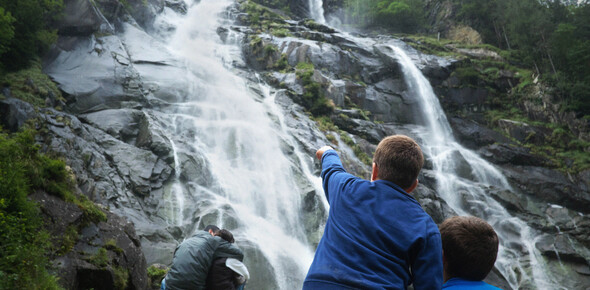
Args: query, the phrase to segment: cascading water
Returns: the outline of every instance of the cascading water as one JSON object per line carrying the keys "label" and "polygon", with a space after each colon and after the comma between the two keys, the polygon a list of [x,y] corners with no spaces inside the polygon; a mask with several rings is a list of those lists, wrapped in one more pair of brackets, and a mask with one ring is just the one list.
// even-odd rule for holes
{"label": "cascading water", "polygon": [[[548,277],[543,268],[539,252],[534,245],[536,241],[534,231],[523,221],[510,215],[505,208],[486,193],[490,187],[512,190],[506,179],[497,169],[473,152],[463,147],[454,140],[451,129],[444,112],[430,84],[413,62],[401,48],[392,45],[393,57],[397,59],[403,71],[408,91],[420,100],[419,105],[427,127],[414,132],[420,138],[423,151],[432,160],[437,182],[437,193],[460,215],[474,215],[484,218],[497,230],[501,243],[496,265],[513,289],[532,286],[536,289],[567,289],[554,282],[553,277]],[[466,163],[472,172],[469,178],[461,177],[459,171],[460,166],[458,159]]]}
{"label": "cascading water", "polygon": [[[225,0],[203,0],[189,8],[187,15],[180,18],[176,15],[164,20],[177,28],[170,39],[164,40],[175,55],[186,62],[186,73],[176,77],[185,80],[189,87],[187,95],[179,95],[166,105],[170,131],[168,135],[174,148],[176,180],[169,193],[170,204],[180,208],[181,214],[174,215],[175,224],[185,228],[185,236],[189,236],[204,223],[215,223],[222,227],[233,227],[238,245],[251,244],[263,254],[264,258],[246,259],[245,263],[253,273],[250,285],[257,285],[263,288],[272,288],[265,279],[273,276],[278,289],[295,289],[300,288],[313,256],[302,225],[300,200],[303,193],[293,177],[293,171],[300,170],[309,183],[321,190],[318,180],[311,172],[313,158],[306,158],[282,121],[283,114],[274,102],[275,96],[265,84],[258,83],[262,95],[258,96],[250,92],[246,80],[232,72],[228,66],[238,45],[234,43],[223,44],[216,32],[222,21],[230,21],[219,17],[233,1]],[[181,181],[183,167],[179,163],[178,152],[197,160],[211,176],[204,181],[194,181],[198,176],[188,176],[189,181]],[[263,275],[260,266],[254,262],[266,260],[270,268]],[[288,157],[283,151],[284,146],[294,148],[294,156]]]}
{"label": "cascading water", "polygon": [[309,0],[308,4],[311,18],[318,22],[322,24],[326,24],[326,20],[324,15],[323,2],[322,0]]}

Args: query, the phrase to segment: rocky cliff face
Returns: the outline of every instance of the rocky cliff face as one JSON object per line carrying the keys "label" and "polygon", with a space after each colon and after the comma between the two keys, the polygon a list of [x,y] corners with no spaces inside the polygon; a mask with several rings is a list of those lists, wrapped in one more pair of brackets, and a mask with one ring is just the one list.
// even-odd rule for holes
{"label": "rocky cliff face", "polygon": [[[178,138],[169,134],[175,121],[165,113],[165,108],[182,99],[190,88],[180,76],[185,68],[151,35],[171,33],[165,30],[154,30],[155,15],[167,8],[181,15],[188,10],[183,1],[127,1],[128,6],[116,1],[71,0],[66,2],[67,15],[60,27],[60,37],[56,46],[44,61],[44,70],[59,86],[67,100],[65,111],[45,110],[38,112],[18,101],[4,101],[0,106],[4,127],[19,128],[28,117],[41,119],[44,129],[43,149],[61,154],[75,173],[80,192],[110,210],[109,223],[88,225],[77,247],[96,254],[112,238],[123,251],[108,250],[109,257],[128,270],[132,287],[145,289],[145,264],[138,249],[146,256],[147,264],[158,263],[169,264],[175,247],[191,231],[222,219],[230,230],[239,227],[239,218],[231,209],[223,212],[215,208],[205,199],[190,200],[196,209],[189,225],[177,226],[169,222],[171,208],[169,204],[172,182],[180,168],[179,180],[192,181],[195,187],[215,188],[217,184],[202,153],[191,151],[173,156],[173,146],[181,147],[194,132],[185,132]],[[416,102],[404,81],[400,66],[389,47],[391,43],[403,47],[435,88],[448,115],[454,134],[459,141],[502,169],[514,188],[510,191],[487,188],[485,192],[502,204],[512,215],[522,219],[539,233],[536,245],[550,271],[565,271],[563,278],[574,282],[567,285],[583,288],[590,286],[590,238],[588,231],[590,200],[588,170],[572,177],[545,166],[545,161],[517,145],[504,134],[487,128],[478,112],[485,109],[491,95],[485,88],[461,87],[453,72],[457,66],[457,60],[426,55],[397,40],[386,36],[369,39],[360,35],[352,36],[309,21],[269,19],[287,32],[274,35],[252,29],[253,22],[237,4],[227,10],[238,20],[217,30],[221,40],[227,40],[229,32],[237,33],[242,41],[243,59],[232,62],[239,74],[250,80],[250,89],[262,95],[251,70],[255,70],[278,90],[277,99],[291,132],[305,152],[312,156],[316,148],[331,142],[341,151],[348,169],[360,176],[368,177],[369,167],[360,157],[363,153],[371,157],[378,141],[389,134],[411,134],[422,122],[417,118]],[[87,265],[82,257],[65,256],[58,261],[65,268],[63,279],[73,287],[110,287],[114,271]],[[416,195],[425,209],[437,222],[456,214],[436,192],[436,181],[431,161],[427,160]],[[304,227],[311,246],[318,242],[325,217],[321,196],[310,184],[301,180]],[[315,86],[331,103],[332,112],[313,122],[305,113],[306,93]],[[55,208],[71,208],[43,196],[38,196],[51,219],[65,221],[54,225],[57,233],[76,221],[79,214],[74,208],[61,218]],[[253,243],[245,246],[251,273],[272,272],[272,265]],[[510,137],[529,136],[530,127],[506,121],[504,125]],[[256,288],[277,288],[275,277],[268,279],[255,278],[249,286]],[[80,280],[89,277],[109,277],[104,284],[82,285]],[[495,284],[508,289],[507,278],[495,272],[489,278]],[[508,74],[496,88],[505,88],[512,79]],[[283,150],[295,160],[293,149],[286,145]],[[311,72],[309,81],[303,82],[301,72]],[[518,229],[500,229],[518,236]],[[469,178],[470,170],[466,168],[462,177]],[[293,175],[303,180],[301,170]],[[133,226],[116,216],[125,216]],[[465,193],[456,193],[466,199]]]}

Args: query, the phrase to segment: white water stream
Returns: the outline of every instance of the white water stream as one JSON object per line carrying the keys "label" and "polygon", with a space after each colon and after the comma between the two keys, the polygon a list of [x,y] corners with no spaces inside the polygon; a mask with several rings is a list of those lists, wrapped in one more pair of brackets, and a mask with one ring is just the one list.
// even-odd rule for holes
{"label": "white water stream", "polygon": [[[171,217],[170,223],[183,227],[194,224],[195,220],[202,219],[204,223],[215,223],[220,227],[238,225],[233,231],[238,246],[252,245],[261,252],[264,257],[246,257],[245,263],[251,270],[252,278],[259,280],[274,277],[279,289],[299,289],[314,255],[303,229],[301,202],[302,192],[293,177],[294,167],[302,171],[302,175],[321,192],[319,178],[311,173],[313,158],[302,152],[284,124],[282,109],[275,104],[275,95],[265,83],[251,84],[233,71],[230,64],[239,51],[238,38],[230,32],[229,39],[237,42],[223,44],[215,29],[230,22],[222,15],[233,1],[227,0],[202,0],[195,4],[187,0],[189,8],[187,15],[182,17],[170,11],[162,15],[163,21],[177,28],[171,39],[166,39],[168,49],[178,58],[185,61],[186,74],[178,77],[190,85],[189,94],[177,96],[176,101],[169,104],[171,121],[169,136],[173,145],[177,180],[170,190],[169,198],[173,207],[181,211]],[[179,156],[184,154],[199,160],[210,173],[211,184],[207,185],[194,181],[184,182],[180,181],[181,161]],[[266,261],[272,272],[264,274],[251,269],[263,269],[256,261]],[[293,157],[286,156],[281,148],[286,145],[294,149]],[[248,88],[253,85],[258,85],[259,94],[255,94]],[[185,236],[189,236],[200,227],[186,230]]]}
{"label": "white water stream", "polygon": [[[391,45],[392,57],[396,58],[401,66],[404,74],[406,84],[410,93],[420,100],[419,104],[426,127],[416,131],[415,134],[420,137],[424,153],[432,160],[437,182],[437,193],[460,215],[474,215],[485,219],[496,229],[501,243],[496,266],[507,280],[513,289],[532,286],[536,289],[566,289],[551,281],[557,281],[545,273],[539,251],[535,248],[536,236],[534,231],[523,221],[510,215],[505,208],[487,194],[486,188],[495,188],[512,190],[506,179],[499,170],[473,152],[463,147],[454,140],[450,126],[443,110],[430,84],[406,53],[401,48]],[[471,171],[470,178],[461,177],[460,168],[466,164]]]}
{"label": "white water stream", "polygon": [[322,24],[326,24],[326,20],[324,15],[323,2],[322,0],[308,0],[308,4],[311,18],[318,22]]}

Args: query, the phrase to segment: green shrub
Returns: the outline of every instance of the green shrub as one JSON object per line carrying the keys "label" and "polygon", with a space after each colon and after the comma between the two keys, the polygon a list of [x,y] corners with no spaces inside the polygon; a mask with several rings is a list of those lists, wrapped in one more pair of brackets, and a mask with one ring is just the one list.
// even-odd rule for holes
{"label": "green shrub", "polygon": [[40,155],[38,151],[38,146],[34,145],[33,131],[25,131],[11,136],[0,132],[0,234],[0,289],[59,289],[57,278],[49,274],[47,270],[49,266],[47,255],[51,249],[49,234],[43,228],[43,224],[37,204],[28,199],[28,194],[35,190],[31,185],[39,176],[30,170],[39,164]]}
{"label": "green shrub", "polygon": [[332,131],[330,132],[335,132],[339,131],[339,129],[332,121],[328,116],[321,116],[313,118],[314,120],[317,124],[319,129],[323,132],[327,132]]}
{"label": "green shrub", "polygon": [[333,110],[335,106],[331,100],[327,99],[324,95],[320,84],[311,80],[314,73],[314,67],[312,63],[299,62],[296,66],[296,77],[300,80],[304,90],[302,98],[302,105],[315,116],[326,115],[330,114]]}
{"label": "green shrub", "polygon": [[46,98],[51,94],[57,100],[65,102],[65,100],[62,96],[60,91],[55,83],[45,74],[41,70],[41,62],[35,61],[29,68],[5,74],[6,75],[0,75],[0,85],[9,86],[13,97],[17,98],[37,106],[44,107]]}
{"label": "green shrub", "polygon": [[474,68],[471,66],[467,66],[469,67],[460,67],[456,69],[453,73],[456,77],[460,79],[464,85],[473,86],[477,86],[478,84],[479,79],[481,79],[480,73]]}
{"label": "green shrub", "polygon": [[351,148],[358,159],[365,164],[370,166],[372,164],[372,160],[354,141],[345,131],[340,131],[340,136],[341,140]]}
{"label": "green shrub", "polygon": [[78,228],[75,226],[71,225],[67,227],[66,232],[65,234],[61,240],[61,246],[57,251],[58,254],[62,255],[68,253],[74,246],[77,243],[78,239]]}
{"label": "green shrub", "polygon": [[97,223],[103,221],[107,221],[107,217],[103,210],[100,209],[96,204],[90,201],[86,196],[82,195],[78,197],[80,198],[74,201],[83,212],[85,220],[91,222]]}
{"label": "green shrub", "polygon": [[113,269],[114,275],[114,283],[115,289],[119,290],[123,290],[127,289],[127,287],[129,279],[129,270],[119,266],[115,266],[111,269]]}
{"label": "green shrub", "polygon": [[153,266],[148,267],[147,272],[148,270],[148,277],[153,280],[160,280],[167,274],[168,270],[169,269],[161,269],[152,265]]}
{"label": "green shrub", "polygon": [[108,255],[108,251],[104,248],[99,248],[96,254],[87,259],[89,263],[90,263],[98,267],[103,268],[107,266],[109,264],[110,260]]}
{"label": "green shrub", "polygon": [[122,254],[123,252],[123,250],[119,247],[117,245],[115,239],[111,239],[107,241],[104,246],[105,249],[110,250],[118,254]]}
{"label": "green shrub", "polygon": [[271,28],[271,33],[273,36],[280,37],[286,37],[291,36],[291,34],[289,30],[285,28],[273,28],[272,30]]}

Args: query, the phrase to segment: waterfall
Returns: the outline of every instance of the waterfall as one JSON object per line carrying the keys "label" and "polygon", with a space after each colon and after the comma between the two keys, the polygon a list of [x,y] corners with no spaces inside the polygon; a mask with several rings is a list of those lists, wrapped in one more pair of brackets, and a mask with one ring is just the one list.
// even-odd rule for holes
{"label": "waterfall", "polygon": [[[413,132],[419,137],[424,154],[431,159],[437,182],[437,193],[460,215],[472,215],[480,217],[486,220],[496,229],[501,243],[496,266],[507,280],[513,289],[532,286],[536,289],[566,289],[557,283],[555,277],[549,277],[543,269],[542,258],[535,246],[537,234],[523,221],[510,215],[504,207],[487,194],[488,189],[501,189],[512,190],[506,179],[500,171],[473,152],[463,147],[454,140],[450,126],[443,110],[430,84],[406,53],[399,47],[391,45],[392,57],[397,59],[402,69],[407,87],[409,92],[419,99],[419,106],[426,126]],[[469,178],[463,176],[459,167],[466,166],[472,170]]]}
{"label": "waterfall", "polygon": [[323,0],[309,0],[308,4],[311,18],[318,22],[318,23],[325,24],[326,22],[324,14],[323,4]]}
{"label": "waterfall", "polygon": [[[170,121],[168,135],[173,145],[176,175],[176,181],[169,195],[171,204],[184,207],[172,219],[185,230],[185,236],[189,236],[203,225],[196,222],[215,223],[220,227],[234,227],[233,232],[238,245],[253,245],[264,257],[245,257],[245,264],[251,269],[252,281],[248,284],[272,288],[265,279],[275,279],[278,289],[294,289],[301,288],[306,272],[314,256],[303,228],[301,201],[302,193],[293,172],[299,172],[310,185],[321,192],[319,177],[312,175],[313,157],[301,150],[282,119],[285,113],[275,103],[276,93],[259,81],[248,81],[231,69],[231,62],[240,58],[238,42],[222,43],[215,30],[221,25],[230,23],[222,14],[233,1],[225,0],[203,0],[190,7],[186,16],[180,17],[175,14],[164,20],[177,28],[169,39],[164,39],[170,51],[184,63],[185,70],[182,74],[164,77],[180,81],[188,87],[187,94],[179,93],[167,103],[165,113]],[[182,168],[179,156],[187,156],[188,160],[197,160],[210,175],[207,179],[201,176],[189,176],[190,181],[180,182]],[[260,261],[266,261],[271,269],[263,269]],[[286,147],[293,148],[291,156],[284,152]],[[230,35],[228,39],[238,40],[238,36]],[[258,93],[253,93],[253,85]]]}

